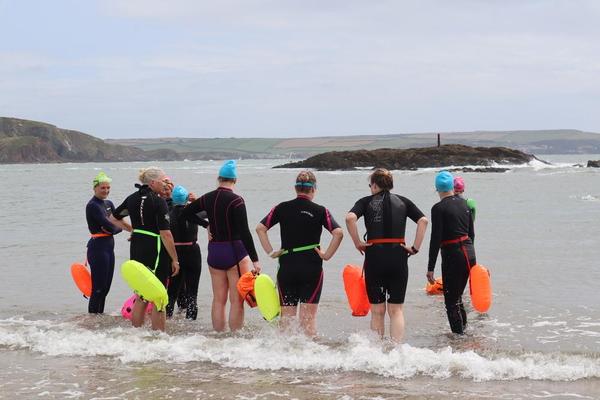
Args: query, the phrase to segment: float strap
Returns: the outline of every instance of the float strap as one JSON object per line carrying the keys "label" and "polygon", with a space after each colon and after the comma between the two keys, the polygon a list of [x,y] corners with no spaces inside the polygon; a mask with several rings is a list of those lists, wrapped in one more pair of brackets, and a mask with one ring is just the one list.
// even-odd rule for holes
{"label": "float strap", "polygon": [[137,233],[149,236],[154,237],[157,239],[157,246],[156,248],[157,252],[157,256],[155,262],[154,268],[151,272],[155,273],[159,263],[159,260],[161,248],[161,238],[160,234],[140,229],[133,229],[132,233]]}
{"label": "float strap", "polygon": [[281,254],[280,256],[291,253],[294,253],[301,252],[314,249],[320,246],[320,244],[310,244],[312,245],[300,246],[302,247],[293,248],[290,250],[284,250]]}
{"label": "float strap", "polygon": [[113,236],[112,234],[106,233],[93,233],[92,235],[91,233],[91,238],[95,238],[108,237]]}
{"label": "float strap", "polygon": [[174,242],[175,246],[191,246],[195,244],[196,242],[197,241],[192,241],[190,242]]}
{"label": "float strap", "polygon": [[461,243],[465,241],[470,239],[469,236],[466,235],[461,237],[460,238],[442,241],[440,245],[442,246],[446,246],[448,245]]}
{"label": "float strap", "polygon": [[379,238],[377,239],[371,239],[367,240],[368,245],[369,244],[387,244],[392,243],[401,244],[405,244],[405,239],[403,238]]}

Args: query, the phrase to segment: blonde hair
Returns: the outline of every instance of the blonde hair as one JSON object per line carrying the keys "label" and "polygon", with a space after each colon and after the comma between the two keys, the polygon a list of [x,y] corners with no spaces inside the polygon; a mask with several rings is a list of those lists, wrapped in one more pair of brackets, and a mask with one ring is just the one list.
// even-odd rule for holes
{"label": "blonde hair", "polygon": [[310,171],[302,171],[296,176],[295,188],[298,193],[309,193],[316,189],[316,177],[314,173]]}
{"label": "blonde hair", "polygon": [[369,178],[371,184],[375,184],[383,190],[391,190],[393,187],[393,178],[392,174],[389,170],[382,168],[376,168],[371,174]]}
{"label": "blonde hair", "polygon": [[165,176],[165,172],[160,168],[151,166],[151,167],[144,168],[139,171],[139,177],[138,175],[139,181],[143,184],[149,184],[153,180],[161,180]]}

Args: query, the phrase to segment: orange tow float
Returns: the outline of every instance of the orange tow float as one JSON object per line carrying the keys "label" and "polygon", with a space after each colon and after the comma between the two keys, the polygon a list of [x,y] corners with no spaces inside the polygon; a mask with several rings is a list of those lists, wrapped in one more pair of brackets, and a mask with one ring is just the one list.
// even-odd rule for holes
{"label": "orange tow float", "polygon": [[88,269],[83,264],[77,263],[73,263],[71,266],[71,274],[74,281],[76,285],[85,297],[89,298],[91,296],[92,286],[91,275]]}
{"label": "orange tow float", "polygon": [[428,282],[427,283],[425,289],[427,294],[430,295],[439,295],[443,294],[443,281],[441,277],[437,278],[436,278],[434,283],[432,284]]}
{"label": "orange tow float", "polygon": [[365,280],[364,276],[362,272],[362,268],[357,266],[348,264],[344,267],[343,274],[344,287],[353,316],[366,316],[370,310],[370,303],[367,294]]}
{"label": "orange tow float", "polygon": [[473,306],[478,312],[483,313],[488,311],[492,302],[492,295],[490,274],[487,268],[481,265],[477,264],[470,268],[470,275],[469,282],[470,286],[471,302]]}

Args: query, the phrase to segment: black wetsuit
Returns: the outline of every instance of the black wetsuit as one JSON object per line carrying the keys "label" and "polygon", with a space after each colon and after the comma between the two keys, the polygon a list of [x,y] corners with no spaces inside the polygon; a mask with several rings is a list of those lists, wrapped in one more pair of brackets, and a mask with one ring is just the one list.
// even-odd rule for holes
{"label": "black wetsuit", "polygon": [[[143,264],[151,270],[153,270],[158,279],[166,286],[168,286],[168,280],[171,274],[171,266],[165,262],[160,260],[160,251],[157,255],[157,240],[161,240],[159,235],[161,230],[168,230],[170,229],[167,203],[155,193],[146,185],[136,185],[138,190],[126,198],[122,204],[116,209],[114,214],[115,218],[121,219],[129,215],[133,231],[130,244],[130,258]],[[141,232],[136,232],[136,230],[142,230],[153,234],[152,236]],[[161,249],[165,246],[161,242]],[[158,257],[158,265],[156,263]]]}
{"label": "black wetsuit", "polygon": [[[172,316],[175,303],[181,292],[184,292],[184,302],[187,309],[186,318],[195,320],[197,316],[197,302],[198,288],[201,271],[201,254],[199,246],[197,243],[198,224],[206,228],[208,225],[208,221],[200,216],[193,215],[189,218],[196,219],[192,223],[180,216],[185,206],[181,205],[174,205],[170,211],[170,228],[173,235],[179,262],[180,270],[179,274],[172,278],[169,284],[168,292],[169,296],[169,303],[167,307],[167,315]],[[207,214],[203,212],[204,216]]]}
{"label": "black wetsuit", "polygon": [[463,333],[467,323],[467,316],[462,301],[462,296],[468,280],[470,267],[476,264],[475,250],[473,244],[474,236],[474,228],[472,215],[466,201],[458,196],[450,196],[443,199],[431,208],[432,226],[429,253],[428,271],[434,271],[438,253],[441,247],[442,263],[442,275],[445,303],[448,319],[452,332]]}
{"label": "black wetsuit", "polygon": [[246,208],[243,198],[227,188],[220,187],[215,190],[205,194],[184,208],[181,214],[183,218],[193,221],[193,215],[205,210],[209,221],[209,227],[212,239],[209,243],[207,262],[210,267],[217,269],[226,270],[238,264],[248,254],[253,262],[258,261],[258,257],[248,225]]}
{"label": "black wetsuit", "polygon": [[114,251],[114,240],[112,235],[119,233],[121,229],[113,225],[107,218],[114,213],[115,208],[112,202],[108,200],[102,200],[94,196],[88,203],[86,207],[86,218],[89,230],[92,235],[105,234],[109,236],[91,237],[87,244],[87,259],[90,266],[92,281],[92,291],[88,306],[88,313],[104,313],[105,299],[110,289],[113,277],[115,260]]}
{"label": "black wetsuit", "polygon": [[269,229],[275,225],[280,224],[281,247],[288,251],[279,258],[279,267],[277,278],[281,304],[285,306],[295,306],[299,303],[318,304],[320,299],[323,283],[322,258],[311,248],[299,251],[293,250],[306,246],[319,244],[323,226],[330,232],[339,227],[339,226],[326,208],[313,202],[307,197],[299,194],[296,199],[281,203],[272,209],[269,214],[260,222]]}
{"label": "black wetsuit", "polygon": [[[408,275],[408,254],[399,243],[384,243],[382,244],[372,244],[366,248],[364,266],[367,293],[371,304],[380,304],[386,302],[393,304],[404,304]],[[364,216],[365,225],[367,232],[367,241],[382,239],[404,239],[407,217],[416,222],[425,215],[407,198],[385,191],[359,199],[350,211],[359,217]]]}

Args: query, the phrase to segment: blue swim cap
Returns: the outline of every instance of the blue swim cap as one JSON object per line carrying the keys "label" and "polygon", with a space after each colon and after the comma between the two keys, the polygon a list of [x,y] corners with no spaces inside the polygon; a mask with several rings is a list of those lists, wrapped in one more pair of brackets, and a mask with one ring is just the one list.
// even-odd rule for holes
{"label": "blue swim cap", "polygon": [[233,179],[237,178],[237,168],[236,161],[234,160],[227,160],[220,169],[219,172],[219,177]]}
{"label": "blue swim cap", "polygon": [[188,197],[188,192],[183,186],[179,185],[173,189],[171,197],[172,197],[172,200],[175,205],[184,205],[187,203]]}
{"label": "blue swim cap", "polygon": [[435,185],[436,191],[441,192],[448,192],[454,190],[454,180],[452,174],[445,170],[438,173],[435,179]]}

